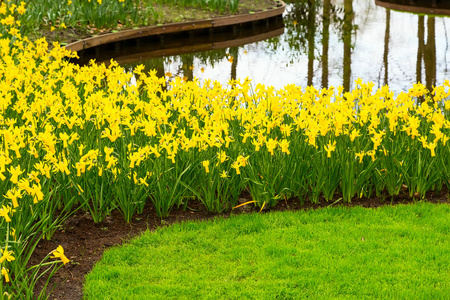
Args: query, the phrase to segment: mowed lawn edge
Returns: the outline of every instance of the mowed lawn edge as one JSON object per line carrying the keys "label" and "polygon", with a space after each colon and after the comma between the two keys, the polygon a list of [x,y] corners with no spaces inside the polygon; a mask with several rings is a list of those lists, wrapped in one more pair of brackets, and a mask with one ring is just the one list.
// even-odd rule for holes
{"label": "mowed lawn edge", "polygon": [[371,298],[422,299],[445,299],[450,293],[450,217],[450,206],[446,204],[434,204],[419,202],[412,205],[384,206],[378,209],[337,207],[307,211],[285,212],[231,216],[226,219],[218,217],[212,221],[196,221],[177,224],[151,232],[147,231],[127,244],[109,249],[87,277],[84,289],[85,299],[270,299],[331,298],[354,299]]}

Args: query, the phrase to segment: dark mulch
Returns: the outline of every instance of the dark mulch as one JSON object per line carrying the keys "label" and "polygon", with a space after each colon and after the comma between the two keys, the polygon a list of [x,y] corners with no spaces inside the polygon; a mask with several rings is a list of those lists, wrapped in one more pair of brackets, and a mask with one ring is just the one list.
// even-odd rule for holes
{"label": "dark mulch", "polygon": [[[208,213],[200,202],[190,201],[188,210],[176,209],[170,212],[170,216],[162,220],[156,216],[155,210],[149,204],[145,209],[143,214],[134,216],[132,222],[127,224],[119,212],[115,211],[101,223],[94,223],[89,214],[80,212],[66,220],[62,229],[56,232],[50,241],[42,240],[38,245],[32,257],[32,264],[39,261],[59,245],[63,246],[65,253],[71,262],[59,270],[50,282],[51,286],[56,285],[54,290],[50,295],[49,299],[71,300],[82,299],[82,288],[85,276],[101,258],[103,253],[107,248],[124,243],[131,238],[146,230],[153,230],[159,227],[190,220],[207,220],[213,218],[218,214]],[[322,200],[320,204],[310,204],[307,199],[303,205],[298,199],[292,199],[279,201],[277,206],[269,210],[272,211],[301,210],[323,208],[331,205],[335,206],[339,205],[347,207],[359,206],[373,208],[385,205],[391,205],[415,203],[417,199],[408,197],[405,192],[393,198],[385,196],[384,201],[378,197],[362,199],[356,199],[350,203],[343,203],[339,201],[335,203]],[[449,203],[449,190],[445,188],[438,194],[431,192],[426,195],[426,201],[436,203]],[[259,213],[251,204],[220,215],[227,218],[230,214],[251,213]],[[249,200],[250,196],[244,192],[241,201]],[[41,281],[35,290],[39,290],[43,287]]]}

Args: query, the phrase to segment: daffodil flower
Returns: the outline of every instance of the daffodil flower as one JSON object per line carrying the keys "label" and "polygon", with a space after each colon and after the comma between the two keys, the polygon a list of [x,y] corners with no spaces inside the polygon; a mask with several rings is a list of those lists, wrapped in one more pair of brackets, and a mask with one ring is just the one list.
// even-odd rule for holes
{"label": "daffodil flower", "polygon": [[285,153],[290,154],[289,147],[290,142],[285,139],[284,139],[279,142],[279,146],[280,146],[283,153]]}
{"label": "daffodil flower", "polygon": [[12,221],[9,215],[8,214],[8,213],[13,212],[15,211],[10,208],[12,207],[2,205],[2,208],[0,208],[0,216],[4,217],[6,222],[10,222]]}
{"label": "daffodil flower", "polygon": [[266,142],[266,146],[271,155],[274,155],[274,152],[273,152],[276,147],[277,147],[278,143],[277,141],[272,138],[271,138]]}
{"label": "daffodil flower", "polygon": [[2,267],[1,271],[1,275],[4,277],[6,282],[9,282],[10,281],[8,272],[9,270],[4,267]]}
{"label": "daffodil flower", "polygon": [[71,261],[64,255],[64,250],[62,246],[60,245],[59,245],[56,250],[55,250],[51,253],[54,255],[50,257],[53,258],[60,258],[62,261],[64,265]]}
{"label": "daffodil flower", "polygon": [[15,184],[18,183],[18,176],[20,176],[24,171],[23,169],[22,171],[19,164],[17,167],[11,167],[7,170],[10,172],[11,176],[11,182]]}
{"label": "daffodil flower", "polygon": [[2,249],[0,249],[1,254],[2,252],[2,257],[0,259],[0,264],[4,262],[6,260],[10,262],[16,259],[12,256],[13,252],[14,251],[8,251],[6,246],[4,250]]}
{"label": "daffodil flower", "polygon": [[4,197],[11,200],[13,204],[13,208],[17,208],[19,206],[18,201],[22,196],[22,195],[21,191],[15,188],[9,190],[8,191]]}
{"label": "daffodil flower", "polygon": [[335,151],[336,147],[336,142],[335,140],[333,144],[332,145],[331,141],[327,144],[329,145],[325,145],[324,148],[327,153],[327,156],[328,158],[331,157],[331,152],[334,151]]}
{"label": "daffodil flower", "polygon": [[233,168],[236,170],[236,174],[238,175],[241,174],[240,171],[239,166],[240,168],[240,164],[236,161],[232,163],[231,166]]}
{"label": "daffodil flower", "polygon": [[202,163],[202,164],[205,169],[206,173],[209,173],[209,160],[204,160]]}
{"label": "daffodil flower", "polygon": [[429,144],[428,142],[427,148],[430,149],[431,153],[431,156],[434,157],[435,157],[435,149],[437,145],[438,144],[434,142],[430,142]]}

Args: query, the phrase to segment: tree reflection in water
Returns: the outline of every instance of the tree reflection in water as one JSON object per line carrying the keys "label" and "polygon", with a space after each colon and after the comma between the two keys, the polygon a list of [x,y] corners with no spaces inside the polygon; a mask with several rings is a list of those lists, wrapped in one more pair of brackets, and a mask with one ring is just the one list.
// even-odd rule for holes
{"label": "tree reflection in water", "polygon": [[[390,9],[394,4],[397,11],[400,7],[417,10],[421,8],[414,3],[428,3],[430,7],[425,8],[437,11],[443,3],[450,8],[448,1],[423,2],[399,0],[374,1],[360,0],[287,0],[286,11],[271,37],[263,41],[240,45],[236,44],[222,49],[202,51],[186,51],[186,45],[197,45],[198,40],[175,40],[173,50],[182,49],[180,56],[171,54],[163,57],[150,56],[134,62],[127,61],[129,69],[138,64],[144,64],[148,70],[156,68],[158,76],[171,75],[166,78],[180,76],[191,80],[196,77],[203,79],[210,78],[225,84],[231,79],[244,78],[248,76],[256,82],[280,88],[289,83],[322,87],[342,85],[346,91],[351,89],[355,79],[360,77],[365,81],[373,81],[376,87],[388,84],[395,90],[409,89],[414,81],[420,81],[430,89],[450,75],[447,65],[447,58],[450,54],[448,37],[446,33],[450,18],[430,15],[399,12]],[[269,25],[264,23],[250,28],[250,34],[259,33]],[[236,26],[230,34],[231,40],[243,35],[241,27]],[[134,49],[125,49],[123,53],[133,53]],[[208,39],[200,38],[201,43],[208,43]],[[103,61],[109,61],[109,57]]]}

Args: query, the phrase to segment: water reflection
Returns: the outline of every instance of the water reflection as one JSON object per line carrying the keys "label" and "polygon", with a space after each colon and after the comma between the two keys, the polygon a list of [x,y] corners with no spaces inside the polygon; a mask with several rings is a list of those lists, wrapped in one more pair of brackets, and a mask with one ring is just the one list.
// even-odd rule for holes
{"label": "water reflection", "polygon": [[314,60],[315,44],[315,25],[316,15],[315,11],[316,1],[312,0],[311,0],[309,1],[308,2],[308,32],[307,36],[308,50],[308,85],[312,85],[313,73]]}
{"label": "water reflection", "polygon": [[[388,55],[389,49],[390,29],[390,11],[388,8],[386,11],[386,25],[385,29],[384,48],[384,53],[383,57],[384,67],[384,85],[387,85],[389,76],[388,73]],[[416,80],[419,81],[421,80]]]}
{"label": "water reflection", "polygon": [[[198,42],[177,37],[174,41],[165,41],[166,45],[173,43],[173,50],[148,50],[146,55],[138,54],[142,59],[131,63],[131,58],[136,49],[124,48],[117,60],[130,68],[142,63],[149,69],[156,69],[159,75],[168,77],[181,76],[190,80],[196,77],[202,80],[210,78],[226,83],[231,79],[250,77],[256,83],[262,83],[280,88],[291,83],[302,86],[311,85],[318,87],[343,86],[345,90],[353,89],[354,79],[361,78],[365,81],[372,81],[377,88],[388,83],[392,89],[399,91],[409,89],[414,82],[420,81],[430,89],[450,77],[448,66],[450,54],[447,30],[450,26],[450,17],[427,15],[396,11],[385,7],[395,5],[397,11],[401,4],[407,12],[413,4],[415,12],[420,8],[417,1],[324,0],[289,0],[285,15],[283,16],[284,29],[268,36],[262,41],[241,43],[215,50],[200,47],[209,41],[207,36]],[[450,9],[449,1],[432,0],[427,2],[427,12],[431,9],[444,13],[444,5]],[[261,31],[258,26],[249,27],[250,36]],[[232,31],[235,37],[241,35],[241,28]],[[182,55],[173,55],[177,49],[181,51]],[[141,43],[140,48],[150,47]],[[154,57],[163,53],[167,53],[161,57]],[[283,25],[279,22],[277,30]],[[152,48],[157,44],[153,41]]]}
{"label": "water reflection", "polygon": [[324,0],[323,5],[323,16],[322,39],[322,87],[328,87],[328,78],[329,74],[328,69],[328,59],[329,47],[330,31],[329,33],[330,27],[331,5],[331,0]]}
{"label": "water reflection", "polygon": [[[431,15],[427,16],[419,13],[417,16],[417,32],[418,44],[416,68],[416,81],[424,83],[430,91],[436,84],[436,69],[437,65],[436,56],[436,18]],[[391,10],[388,8],[393,8],[409,12],[412,11],[420,13],[443,13],[450,15],[450,5],[449,1],[441,1],[437,0],[427,1],[406,1],[398,0],[396,1],[390,0],[388,1],[376,1],[377,5],[386,7],[386,23],[385,46],[385,54],[384,58],[385,64],[385,85],[388,81],[388,55],[390,14]],[[445,29],[445,35],[440,39],[446,39],[446,45],[448,50],[448,44],[447,33]],[[425,76],[421,75],[423,70],[425,71]],[[447,60],[445,55],[445,65],[447,65]],[[445,72],[447,71],[447,67],[445,67]]]}
{"label": "water reflection", "polygon": [[146,71],[155,70],[159,77],[166,77],[170,79],[177,76],[181,76],[186,80],[193,80],[199,70],[203,72],[208,68],[213,68],[218,64],[223,65],[224,57],[231,65],[227,79],[237,79],[237,70],[240,46],[249,44],[281,35],[284,31],[284,25],[281,17],[275,17],[264,21],[232,26],[211,32],[207,30],[200,30],[196,32],[175,34],[152,37],[106,45],[95,48],[91,48],[79,53],[80,57],[76,62],[82,65],[88,64],[93,58],[98,63],[109,65],[112,58],[122,65],[131,70],[138,65],[143,64]]}
{"label": "water reflection", "polygon": [[343,35],[343,44],[344,48],[343,63],[344,72],[343,73],[343,84],[344,90],[350,90],[351,72],[352,38],[352,32],[354,15],[353,10],[353,4],[352,0],[344,0],[344,12]]}
{"label": "water reflection", "polygon": [[[425,25],[424,16],[418,16],[418,40],[417,63],[416,68],[417,72],[416,76],[416,80],[421,82],[425,82],[428,89],[437,84],[436,83],[436,47],[435,24],[435,17],[427,17],[427,36],[425,41]],[[425,70],[425,78],[422,77],[422,68],[426,69]]]}

